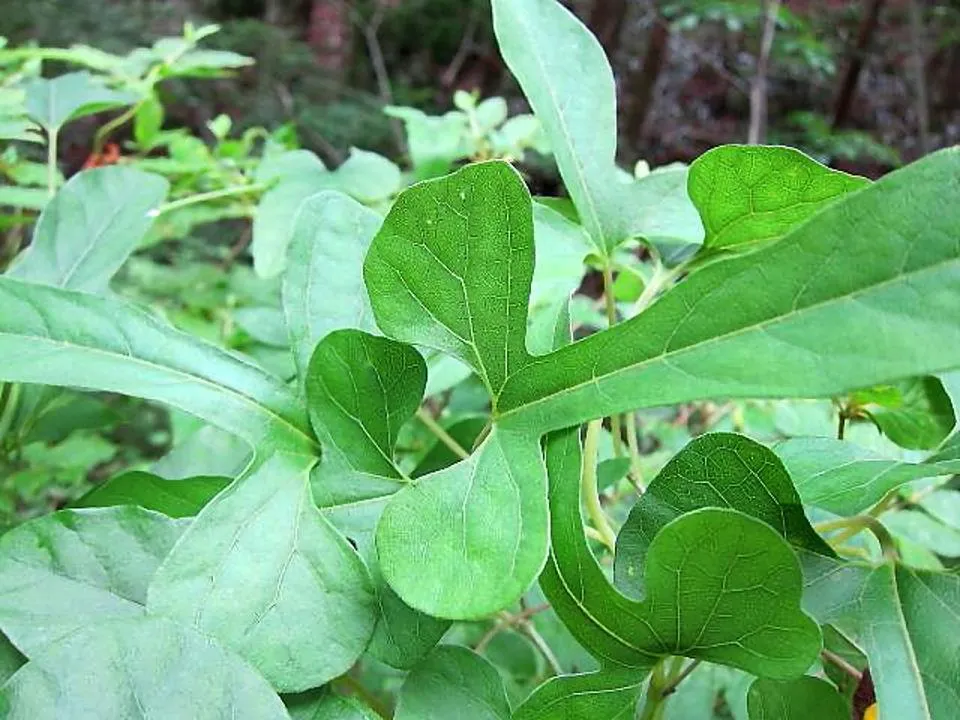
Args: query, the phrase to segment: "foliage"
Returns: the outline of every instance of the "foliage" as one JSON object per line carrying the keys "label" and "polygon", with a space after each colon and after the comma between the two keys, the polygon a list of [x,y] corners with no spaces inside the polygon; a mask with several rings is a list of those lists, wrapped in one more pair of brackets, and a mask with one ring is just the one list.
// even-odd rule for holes
{"label": "foliage", "polygon": [[[155,464],[68,493],[69,507],[16,524],[0,537],[0,627],[5,637],[0,707],[8,717],[144,715],[430,719],[691,718],[738,717],[850,717],[854,689],[871,681],[882,717],[949,718],[958,692],[960,585],[948,566],[960,553],[960,514],[952,477],[960,468],[956,423],[960,337],[959,152],[938,152],[874,182],[835,171],[788,147],[724,145],[683,166],[625,172],[617,168],[614,78],[597,40],[555,0],[493,0],[493,24],[503,54],[534,112],[508,120],[502,99],[457,95],[457,111],[438,119],[400,109],[410,131],[412,172],[359,148],[332,170],[285,131],[232,134],[228,118],[209,123],[210,143],[165,125],[156,85],[167,77],[237,68],[244,60],[198,49],[206,27],[122,58],[88,48],[1,50],[23,94],[9,94],[12,142],[47,141],[46,196],[30,242],[0,278],[0,447],[9,479],[58,477],[34,448],[48,444],[88,463],[105,463],[113,451],[90,442],[108,424],[98,403],[118,394],[168,406],[173,448]],[[61,184],[55,138],[65,121],[116,104],[129,108],[103,127],[132,123],[132,153],[117,166],[87,169]],[[208,254],[164,272],[162,253],[224,216],[247,219],[252,270],[242,263],[243,243],[215,270]],[[571,199],[533,197],[514,163],[530,148],[551,151]],[[89,70],[43,79],[29,63],[52,56]],[[588,272],[603,279],[602,301],[570,296]]]}

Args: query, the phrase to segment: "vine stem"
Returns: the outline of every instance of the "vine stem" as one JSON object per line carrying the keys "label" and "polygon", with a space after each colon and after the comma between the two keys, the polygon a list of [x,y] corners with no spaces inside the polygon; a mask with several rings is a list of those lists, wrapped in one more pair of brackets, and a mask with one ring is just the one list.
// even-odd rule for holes
{"label": "vine stem", "polygon": [[[603,272],[604,298],[608,327],[612,328],[617,322],[617,315],[615,299],[613,293],[613,284],[612,265],[609,259],[604,263]],[[622,424],[621,415],[615,414],[610,417],[614,453],[616,457],[621,457],[623,453]]]}
{"label": "vine stem", "polygon": [[665,702],[669,696],[675,692],[680,683],[690,675],[700,664],[701,660],[695,660],[682,667],[683,657],[664,657],[654,666],[642,710],[637,720],[659,720],[663,717],[665,710]]}
{"label": "vine stem", "polygon": [[121,114],[103,125],[95,134],[93,144],[93,153],[98,156],[102,151],[107,138],[111,133],[125,124],[136,115],[139,109],[143,104],[145,100],[141,99]]}
{"label": "vine stem", "polygon": [[430,413],[425,408],[420,406],[416,413],[417,418],[449,449],[461,459],[466,459],[471,455],[451,436],[444,430]]}
{"label": "vine stem", "polygon": [[267,189],[266,184],[248,184],[250,185],[237,186],[194,195],[164,204],[152,211],[151,215],[155,217],[164,214],[192,205],[224,198],[261,192]]}
{"label": "vine stem", "polygon": [[55,194],[57,189],[56,185],[58,144],[58,132],[53,130],[48,131],[47,156],[48,184],[48,195],[52,198]]}
{"label": "vine stem", "polygon": [[597,419],[588,423],[584,444],[583,462],[581,476],[582,492],[591,522],[599,534],[601,542],[606,546],[611,553],[615,553],[616,536],[600,503],[597,481],[597,462],[599,438],[602,427],[602,419]]}

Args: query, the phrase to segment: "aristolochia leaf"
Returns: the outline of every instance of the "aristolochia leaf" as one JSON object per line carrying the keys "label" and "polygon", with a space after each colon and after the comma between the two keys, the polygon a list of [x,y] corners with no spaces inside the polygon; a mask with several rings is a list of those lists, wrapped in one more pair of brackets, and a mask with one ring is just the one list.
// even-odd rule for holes
{"label": "aristolochia leaf", "polygon": [[950,469],[931,462],[913,463],[886,458],[850,442],[827,438],[812,437],[808,438],[792,438],[775,445],[774,450],[789,471],[804,504],[815,506],[839,515],[852,516],[876,504],[893,489],[915,480],[952,474]]}
{"label": "aristolochia leaf", "polygon": [[125,505],[134,505],[161,513],[174,518],[189,517],[197,514],[203,506],[230,483],[230,477],[199,476],[173,480],[166,479],[146,472],[132,471],[114,477],[99,485],[73,503],[72,507],[109,507]]}
{"label": "aristolochia leaf", "polygon": [[249,361],[172,328],[151,314],[119,301],[0,277],[0,358],[0,380],[55,385],[116,392],[166,403],[199,416],[261,448],[275,447],[310,453],[314,447],[302,406],[284,383]]}
{"label": "aristolochia leaf", "polygon": [[394,339],[442,350],[463,360],[479,374],[493,396],[497,394],[507,377],[529,359],[524,342],[534,257],[532,207],[528,191],[516,171],[504,162],[489,162],[466,167],[444,178],[420,183],[400,194],[366,256],[364,275],[378,327]]}
{"label": "aristolochia leaf", "polygon": [[429,614],[452,619],[470,619],[483,617],[514,602],[527,588],[541,568],[545,558],[547,532],[545,470],[538,441],[533,436],[505,433],[495,427],[472,456],[450,467],[418,479],[398,492],[386,507],[377,528],[376,544],[382,572],[391,586],[405,602]]}
{"label": "aristolochia leaf", "polygon": [[950,433],[956,422],[953,405],[940,379],[934,376],[925,376],[906,379],[872,393],[868,391],[853,394],[854,401],[862,401],[862,409],[891,441],[902,447],[912,449],[932,449],[941,443]]}
{"label": "aristolochia leaf", "polygon": [[347,671],[367,647],[376,620],[375,599],[367,570],[353,548],[327,521],[313,503],[308,483],[312,459],[277,453],[253,474],[237,481],[203,509],[158,570],[148,590],[149,612],[167,616],[211,635],[253,664],[280,691],[299,691],[318,686]]}
{"label": "aristolochia leaf", "polygon": [[236,655],[219,646],[210,637],[162,618],[142,617],[90,625],[39,652],[0,689],[0,706],[9,720],[31,720],[60,717],[81,720],[138,717],[190,718],[194,720],[219,720],[227,716],[236,720],[283,720],[288,717],[283,704],[264,679]]}
{"label": "aristolochia leaf", "polygon": [[382,221],[381,217],[346,195],[326,190],[305,201],[296,216],[288,257],[287,269],[283,277],[283,305],[299,376],[303,378],[317,342],[333,330],[352,328],[374,333],[376,329],[362,275],[363,260],[368,248]]}
{"label": "aristolochia leaf", "polygon": [[549,437],[547,455],[550,483],[551,553],[540,583],[555,610],[580,643],[605,664],[647,667],[660,655],[682,655],[730,665],[764,677],[787,678],[804,673],[819,652],[821,640],[818,626],[800,610],[801,576],[797,558],[779,534],[764,523],[734,510],[707,508],[685,514],[665,525],[654,539],[645,558],[645,599],[639,602],[624,597],[609,584],[584,539],[579,507],[580,449],[576,431],[570,430]]}
{"label": "aristolochia leaf", "polygon": [[442,646],[437,648],[410,672],[400,691],[395,720],[510,720],[511,714],[502,679],[494,666],[482,657],[466,648],[455,646]]}
{"label": "aristolochia leaf", "polygon": [[540,431],[569,426],[626,410],[715,397],[825,397],[911,375],[928,374],[957,366],[960,361],[960,299],[960,205],[947,199],[960,168],[960,149],[949,149],[931,155],[826,208],[779,241],[745,256],[716,263],[691,275],[642,314],[626,322],[530,362],[510,375],[496,403],[500,424]]}
{"label": "aristolochia leaf", "polygon": [[750,720],[805,720],[814,716],[819,720],[848,720],[851,716],[849,708],[835,687],[824,680],[809,676],[804,676],[793,680],[781,681],[760,678],[754,681],[749,688],[747,700]]}
{"label": "aristolochia leaf", "polygon": [[30,245],[8,271],[8,276],[69,289],[97,293],[105,291],[109,281],[145,235],[153,221],[149,213],[161,204],[170,185],[164,178],[128,167],[115,166],[86,171],[75,175],[63,186],[46,206],[39,219]]}
{"label": "aristolochia leaf", "polygon": [[724,145],[704,153],[691,165],[688,183],[689,194],[700,213],[706,230],[704,249],[722,249],[737,248],[781,237],[809,217],[848,193],[870,185],[867,179],[827,168],[801,152],[787,147],[734,145]]}
{"label": "aristolochia leaf", "polygon": [[867,656],[878,705],[884,717],[914,720],[937,720],[954,717],[960,695],[960,577],[953,574],[916,570],[887,563],[876,567],[830,559],[802,552],[805,576],[804,607],[822,624],[831,624],[860,646]]}
{"label": "aristolochia leaf", "polygon": [[648,549],[655,536],[664,525],[684,513],[704,507],[732,508],[766,522],[790,544],[827,555],[833,555],[833,551],[810,526],[790,477],[776,455],[766,447],[746,437],[730,433],[714,433],[697,437],[670,460],[633,507],[617,538],[615,576],[618,587],[628,595],[639,597],[643,595],[643,570]]}
{"label": "aristolochia leaf", "polygon": [[565,675],[552,678],[538,688],[518,707],[513,716],[513,720],[592,720],[602,718],[606,720],[634,720],[637,702],[649,671],[638,669],[613,669],[578,675]]}
{"label": "aristolochia leaf", "polygon": [[100,620],[143,615],[148,585],[155,571],[181,534],[185,525],[160,514],[134,507],[127,506],[93,510],[64,510],[26,523],[6,533],[0,540],[0,628],[21,651],[30,656],[49,643]]}
{"label": "aristolochia leaf", "polygon": [[293,695],[286,695],[283,699],[291,720],[381,720],[381,716],[371,710],[356,698],[340,696],[333,692],[329,685],[322,688]]}

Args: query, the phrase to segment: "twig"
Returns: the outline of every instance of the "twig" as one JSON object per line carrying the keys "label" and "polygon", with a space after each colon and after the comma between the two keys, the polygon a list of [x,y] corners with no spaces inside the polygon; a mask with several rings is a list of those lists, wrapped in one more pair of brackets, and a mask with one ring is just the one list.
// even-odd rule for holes
{"label": "twig", "polygon": [[474,40],[478,24],[480,4],[474,3],[471,10],[461,42],[452,60],[441,76],[441,82],[443,86],[449,88],[454,84],[462,66],[474,45]]}
{"label": "twig", "polygon": [[763,142],[766,133],[767,117],[767,79],[770,53],[776,28],[776,22],[779,8],[780,0],[764,0],[764,21],[761,42],[756,71],[751,88],[750,99],[750,119],[748,135],[748,144],[758,144]]}
{"label": "twig", "polygon": [[857,668],[835,653],[825,648],[821,650],[821,657],[833,664],[850,676],[859,682],[862,678],[863,674]]}
{"label": "twig", "polygon": [[563,671],[562,667],[546,640],[542,637],[531,622],[524,620],[519,626],[521,632],[527,636],[533,643],[545,660],[553,675],[562,675]]}

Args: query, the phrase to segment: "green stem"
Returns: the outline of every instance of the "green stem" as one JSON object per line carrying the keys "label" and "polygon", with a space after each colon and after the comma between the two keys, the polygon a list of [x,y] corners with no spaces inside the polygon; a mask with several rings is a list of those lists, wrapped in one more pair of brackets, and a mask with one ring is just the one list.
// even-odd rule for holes
{"label": "green stem", "polygon": [[528,637],[543,657],[553,676],[558,676],[563,674],[563,669],[554,653],[546,641],[535,628],[532,622],[528,620],[525,620],[520,623],[519,627],[522,633]]}
{"label": "green stem", "polygon": [[701,660],[694,660],[685,666],[683,657],[664,657],[654,667],[639,720],[658,720],[663,717],[666,707],[666,701],[676,690],[680,683],[690,675],[700,664]]}
{"label": "green stem", "polygon": [[426,409],[421,406],[416,413],[417,417],[438,439],[442,443],[455,454],[462,459],[466,459],[471,455],[451,436],[446,432]]}
{"label": "green stem", "polygon": [[164,204],[154,211],[154,216],[165,214],[192,205],[229,197],[251,194],[263,191],[268,187],[264,184],[249,184],[251,185],[237,186],[194,195]]}
{"label": "green stem", "polygon": [[630,461],[630,473],[632,481],[638,492],[642,493],[646,491],[646,486],[640,462],[640,455],[637,438],[638,438],[635,415],[632,411],[625,415],[626,423],[627,443],[629,451]]}
{"label": "green stem", "polygon": [[597,463],[599,438],[602,427],[602,418],[588,422],[584,445],[583,463],[581,479],[582,485],[582,493],[587,509],[588,515],[601,540],[611,553],[615,553],[616,536],[600,503],[597,481]]}
{"label": "green stem", "polygon": [[[612,264],[608,258],[603,268],[604,299],[608,324],[611,329],[617,322],[617,316],[615,299],[613,293],[613,285]],[[610,417],[614,453],[616,457],[621,457],[623,453],[622,426],[620,415],[615,414]]]}
{"label": "green stem", "polygon": [[99,128],[95,135],[93,145],[93,152],[96,156],[102,153],[105,142],[111,133],[128,122],[136,113],[145,101],[141,99],[140,101],[128,108],[125,112],[109,121]]}
{"label": "green stem", "polygon": [[[19,401],[21,386],[15,383],[6,385],[9,389],[6,394],[6,398],[0,413],[0,444],[3,441],[13,424]],[[0,392],[0,400],[4,393]]]}
{"label": "green stem", "polygon": [[57,175],[58,131],[51,128],[48,132],[47,154],[48,184],[48,193],[51,198],[55,195],[57,188]]}

